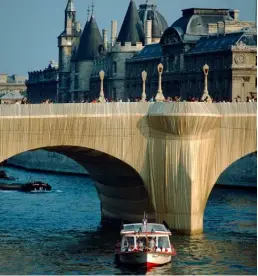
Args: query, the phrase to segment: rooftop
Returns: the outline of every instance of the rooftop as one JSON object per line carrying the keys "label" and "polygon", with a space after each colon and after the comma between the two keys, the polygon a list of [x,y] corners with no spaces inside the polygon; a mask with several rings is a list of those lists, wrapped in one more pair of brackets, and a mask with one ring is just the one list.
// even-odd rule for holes
{"label": "rooftop", "polygon": [[121,42],[121,45],[124,46],[126,41],[127,42],[131,42],[133,44],[131,45],[136,45],[137,42],[141,42],[144,43],[144,35],[143,26],[138,13],[135,2],[134,0],[131,0],[128,7],[122,26],[117,39],[117,42]]}
{"label": "rooftop", "polygon": [[90,21],[86,23],[83,32],[81,36],[79,45],[75,55],[74,60],[80,61],[85,60],[92,60],[96,57],[100,55],[104,48],[103,44],[103,40],[102,38],[94,15],[92,15]]}
{"label": "rooftop", "polygon": [[140,232],[138,233],[145,232],[163,232],[169,234],[169,233],[171,234],[170,230],[167,229],[163,224],[149,223],[148,223],[145,225],[141,223],[137,223],[133,224],[124,224],[124,228],[122,229],[121,233],[130,232]]}
{"label": "rooftop", "polygon": [[230,16],[229,11],[231,10],[227,9],[215,9],[195,8],[192,8],[188,9],[182,10],[182,17],[181,17],[173,23],[171,27],[176,27],[182,30],[183,34],[198,35],[207,35],[208,33],[208,24],[212,23],[216,23],[220,21],[233,21],[234,19]]}
{"label": "rooftop", "polygon": [[243,29],[243,31],[227,33],[227,34],[214,35],[201,38],[193,49],[192,49],[186,54],[194,54],[206,52],[231,50],[231,47],[237,45],[241,43],[246,46],[257,46],[257,34],[255,33],[249,32],[249,30],[245,31]]}
{"label": "rooftop", "polygon": [[169,27],[168,26],[167,22],[161,13],[157,10],[157,6],[156,5],[145,3],[147,4],[141,4],[139,7],[138,13],[143,26],[145,25],[145,21],[148,20],[152,20],[152,37],[155,38],[160,38],[165,30]]}
{"label": "rooftop", "polygon": [[158,43],[154,43],[156,44],[150,44],[145,46],[142,50],[135,54],[131,60],[143,59],[148,58],[156,58],[161,57],[163,56],[162,49],[161,45]]}
{"label": "rooftop", "polygon": [[185,16],[190,16],[195,14],[200,15],[228,15],[229,13],[229,9],[220,8],[222,9],[215,8],[217,9],[211,8],[189,8],[187,9],[183,9],[182,11],[182,15]]}

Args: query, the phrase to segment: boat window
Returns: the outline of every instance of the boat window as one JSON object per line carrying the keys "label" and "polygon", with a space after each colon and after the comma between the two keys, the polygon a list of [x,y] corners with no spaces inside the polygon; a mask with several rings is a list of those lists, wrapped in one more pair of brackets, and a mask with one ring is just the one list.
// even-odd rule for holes
{"label": "boat window", "polygon": [[134,237],[132,236],[127,236],[126,238],[125,236],[123,243],[123,247],[126,248],[134,247]]}
{"label": "boat window", "polygon": [[124,225],[124,230],[127,231],[134,231],[135,230],[134,225],[126,225],[125,227]]}
{"label": "boat window", "polygon": [[146,237],[138,237],[136,240],[137,246],[140,248],[138,249],[142,249],[147,246],[147,244]]}
{"label": "boat window", "polygon": [[169,238],[167,237],[158,237],[158,248],[168,248],[170,247],[169,242]]}
{"label": "boat window", "polygon": [[[145,232],[145,226],[142,225],[144,224],[127,224],[129,225],[124,225],[124,229],[122,230],[127,231],[144,232]],[[166,232],[168,231],[165,226],[161,224],[156,224],[151,223],[147,224],[147,232],[156,232],[154,231]]]}
{"label": "boat window", "polygon": [[154,248],[156,245],[156,237],[148,237],[148,246],[150,249],[154,249]]}

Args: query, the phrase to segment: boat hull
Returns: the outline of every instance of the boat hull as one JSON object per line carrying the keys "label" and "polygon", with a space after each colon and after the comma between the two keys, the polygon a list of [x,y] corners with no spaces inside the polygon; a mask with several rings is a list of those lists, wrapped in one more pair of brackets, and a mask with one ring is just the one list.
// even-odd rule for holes
{"label": "boat hull", "polygon": [[145,266],[149,267],[160,266],[168,263],[171,262],[172,256],[171,254],[162,253],[156,252],[125,252],[118,254],[120,263],[124,264],[137,265]]}

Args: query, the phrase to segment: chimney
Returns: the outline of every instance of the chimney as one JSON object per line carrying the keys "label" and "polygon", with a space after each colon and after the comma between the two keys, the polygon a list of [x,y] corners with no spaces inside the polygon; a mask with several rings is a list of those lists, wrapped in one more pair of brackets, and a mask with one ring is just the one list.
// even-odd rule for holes
{"label": "chimney", "polygon": [[151,44],[152,42],[152,20],[146,20],[145,23],[145,45]]}
{"label": "chimney", "polygon": [[239,19],[239,14],[240,10],[229,10],[229,15],[236,21],[240,20]]}
{"label": "chimney", "polygon": [[102,31],[103,41],[104,47],[106,51],[108,46],[107,35],[107,29],[104,28]]}
{"label": "chimney", "polygon": [[76,24],[76,29],[79,33],[81,30],[81,26],[79,21],[77,21]]}
{"label": "chimney", "polygon": [[116,42],[117,36],[117,21],[113,20],[111,22],[111,45],[114,46]]}

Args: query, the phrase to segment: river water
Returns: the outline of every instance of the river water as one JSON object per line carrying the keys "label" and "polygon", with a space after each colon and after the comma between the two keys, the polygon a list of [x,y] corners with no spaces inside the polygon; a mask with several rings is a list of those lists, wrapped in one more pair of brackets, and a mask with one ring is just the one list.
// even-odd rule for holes
{"label": "river water", "polygon": [[17,177],[19,181],[40,180],[48,182],[52,187],[53,191],[45,193],[21,193],[17,191],[0,191],[0,274],[21,274],[25,275],[34,274],[64,274],[68,275],[83,274],[113,274],[117,275],[132,274],[146,274],[150,275],[161,274],[171,275],[176,274],[205,274],[256,275],[257,269],[257,190],[252,190],[214,187],[207,203],[204,218],[204,233],[200,235],[190,236],[173,235],[172,240],[178,254],[173,259],[171,264],[147,271],[114,265],[113,247],[119,236],[119,227],[114,225],[106,226],[101,224],[100,204],[94,183],[91,179],[84,176],[80,176],[31,172],[9,167],[7,171],[11,175]]}

